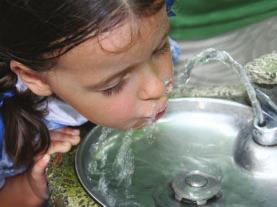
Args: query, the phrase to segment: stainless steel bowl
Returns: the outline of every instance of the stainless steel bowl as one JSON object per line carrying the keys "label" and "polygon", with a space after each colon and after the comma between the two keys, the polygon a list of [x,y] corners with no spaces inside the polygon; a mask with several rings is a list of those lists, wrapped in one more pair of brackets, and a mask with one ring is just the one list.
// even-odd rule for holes
{"label": "stainless steel bowl", "polygon": [[[157,206],[171,207],[192,206],[205,203],[205,207],[275,207],[277,202],[276,190],[277,188],[276,177],[267,178],[241,167],[236,162],[240,159],[237,148],[252,138],[253,122],[252,111],[250,107],[237,103],[225,100],[201,98],[180,98],[170,100],[167,112],[158,122],[146,129],[141,129],[130,132],[122,132],[110,129],[103,134],[103,128],[99,126],[95,128],[85,137],[80,145],[76,155],[76,169],[79,180],[90,196],[104,206],[142,206],[146,207]],[[197,171],[197,176],[189,177],[191,185],[195,187],[205,186],[208,181],[203,175],[214,178],[218,184],[216,194],[207,200],[193,200],[189,201],[185,198],[194,196],[185,196],[176,200],[174,196],[175,192],[171,185],[173,181],[178,183],[178,175],[183,174],[190,174]],[[178,192],[180,196],[189,190],[184,185],[184,192]],[[269,172],[273,174],[277,172]]]}

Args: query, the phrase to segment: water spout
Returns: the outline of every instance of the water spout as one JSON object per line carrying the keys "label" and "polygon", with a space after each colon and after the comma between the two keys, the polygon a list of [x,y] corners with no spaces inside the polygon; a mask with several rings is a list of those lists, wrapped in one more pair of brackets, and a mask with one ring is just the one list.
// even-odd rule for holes
{"label": "water spout", "polygon": [[261,126],[257,123],[254,122],[254,126],[253,137],[256,142],[263,145],[268,146],[276,145],[277,143],[277,107],[275,103],[264,93],[261,90],[257,89],[256,91],[257,97],[261,105],[262,109],[264,113],[265,125]]}

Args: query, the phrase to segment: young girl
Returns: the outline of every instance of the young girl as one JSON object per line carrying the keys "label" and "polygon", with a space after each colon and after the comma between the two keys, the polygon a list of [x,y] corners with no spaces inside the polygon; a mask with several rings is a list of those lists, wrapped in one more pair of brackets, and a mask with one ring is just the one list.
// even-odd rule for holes
{"label": "young girl", "polygon": [[[172,64],[168,40],[168,33],[169,29],[167,15],[170,11],[163,0],[12,0],[0,0],[0,7],[0,120],[1,135],[0,180],[0,207],[19,207],[40,206],[47,197],[46,181],[44,171],[48,163],[50,155],[57,152],[65,152],[79,142],[79,132],[68,128],[62,129],[48,133],[48,129],[59,128],[64,125],[77,125],[89,120],[94,123],[123,130],[141,127],[150,120],[157,119],[165,112],[167,104],[167,90],[172,84]],[[167,3],[172,4],[172,0]]]}

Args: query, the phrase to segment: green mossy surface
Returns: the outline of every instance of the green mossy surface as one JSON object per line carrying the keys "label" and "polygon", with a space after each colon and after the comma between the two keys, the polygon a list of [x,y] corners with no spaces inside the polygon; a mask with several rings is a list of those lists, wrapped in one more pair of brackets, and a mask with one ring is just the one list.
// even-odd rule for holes
{"label": "green mossy surface", "polygon": [[246,64],[245,68],[246,68],[250,77],[251,81],[257,84],[272,85],[273,85],[277,84],[277,51],[275,51],[270,54],[264,55],[259,58],[252,61],[247,64]]}
{"label": "green mossy surface", "polygon": [[50,198],[49,202],[52,207],[98,207],[97,203],[89,196],[80,184],[76,176],[74,165],[74,160],[76,149],[75,149],[70,152],[66,154],[62,155],[61,161],[57,164],[53,164],[54,162],[52,161],[47,171],[49,190]]}
{"label": "green mossy surface", "polygon": [[[51,207],[100,207],[87,193],[81,185],[77,177],[75,170],[75,156],[77,148],[73,148],[69,153],[63,154],[60,160],[57,163],[54,156],[52,159],[46,172],[47,173],[49,193],[49,203]],[[93,125],[87,124],[81,127],[81,134],[82,138],[88,131],[92,129]]]}

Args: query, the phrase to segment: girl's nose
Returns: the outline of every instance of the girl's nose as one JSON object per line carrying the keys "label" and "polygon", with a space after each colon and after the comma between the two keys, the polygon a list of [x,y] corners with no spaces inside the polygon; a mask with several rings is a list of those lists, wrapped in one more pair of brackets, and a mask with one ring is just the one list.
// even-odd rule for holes
{"label": "girl's nose", "polygon": [[165,93],[165,86],[163,81],[155,71],[154,69],[150,67],[147,67],[143,69],[142,68],[143,72],[140,89],[139,90],[139,97],[144,100],[158,99],[162,97]]}

